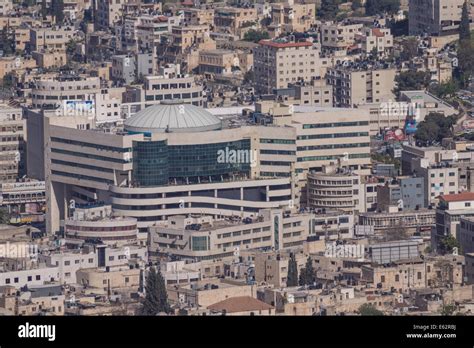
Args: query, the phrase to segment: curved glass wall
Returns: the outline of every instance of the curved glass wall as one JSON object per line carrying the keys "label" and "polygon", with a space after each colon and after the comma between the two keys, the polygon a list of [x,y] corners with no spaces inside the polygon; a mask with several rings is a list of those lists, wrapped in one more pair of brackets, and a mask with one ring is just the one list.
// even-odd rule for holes
{"label": "curved glass wall", "polygon": [[252,153],[250,139],[243,139],[238,141],[207,144],[185,145],[167,145],[167,141],[156,141],[134,142],[133,181],[138,186],[161,186],[170,183],[191,183],[207,181],[211,182],[224,180],[233,175],[249,175],[251,166],[257,160],[254,153]]}

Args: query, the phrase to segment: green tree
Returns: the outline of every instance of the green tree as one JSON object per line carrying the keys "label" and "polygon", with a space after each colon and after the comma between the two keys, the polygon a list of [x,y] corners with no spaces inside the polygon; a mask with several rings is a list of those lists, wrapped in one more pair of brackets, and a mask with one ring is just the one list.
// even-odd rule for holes
{"label": "green tree", "polygon": [[297,263],[295,259],[295,255],[292,253],[289,260],[288,265],[287,285],[289,287],[297,286],[298,284],[298,274]]}
{"label": "green tree", "polygon": [[380,14],[385,13],[385,12],[391,14],[397,13],[400,9],[400,0],[367,0],[365,5],[366,9],[366,13],[368,16],[372,16]]}
{"label": "green tree", "polygon": [[431,80],[431,76],[429,72],[421,71],[403,71],[395,77],[396,87],[393,91],[399,96],[400,91],[415,90],[422,90],[428,87]]}
{"label": "green tree", "polygon": [[360,0],[353,0],[352,3],[351,8],[354,12],[355,11],[362,7],[362,1]]}
{"label": "green tree", "polygon": [[462,11],[461,20],[459,27],[459,35],[460,41],[467,40],[471,40],[470,23],[468,1],[466,0],[463,5]]}
{"label": "green tree", "polygon": [[384,314],[380,310],[376,309],[374,305],[366,303],[364,303],[359,307],[358,312],[363,316],[383,316]]}
{"label": "green tree", "polygon": [[64,20],[64,0],[52,0],[51,4],[52,12],[53,16],[55,17],[56,21],[57,24],[62,25]]}
{"label": "green tree", "polygon": [[455,247],[456,249],[457,247],[458,253],[460,248],[460,244],[459,242],[455,237],[450,234],[450,235],[447,236],[441,239],[439,244],[439,248],[441,252],[441,253],[445,254],[446,253],[452,253]]}
{"label": "green tree", "polygon": [[398,21],[393,21],[390,23],[390,27],[392,34],[394,37],[405,36],[409,35],[409,25],[408,18]]}
{"label": "green tree", "polygon": [[440,314],[444,316],[452,316],[456,310],[456,306],[454,304],[450,304],[448,305],[443,305],[440,311]]}
{"label": "green tree", "polygon": [[457,81],[451,79],[451,80],[448,81],[440,84],[434,85],[434,86],[430,88],[430,92],[440,98],[453,97],[454,97],[456,92],[459,90],[459,86],[457,82]]}
{"label": "green tree", "polygon": [[0,224],[8,224],[10,220],[10,217],[8,212],[7,209],[3,208],[0,208]]}
{"label": "green tree", "polygon": [[3,51],[3,55],[5,56],[12,55],[15,51],[15,43],[13,38],[9,30],[8,26],[5,26],[0,32],[0,46]]}
{"label": "green tree", "polygon": [[267,31],[263,31],[251,29],[245,33],[244,37],[244,41],[248,41],[257,43],[261,40],[269,39],[270,37],[268,32]]}
{"label": "green tree", "polygon": [[49,13],[49,10],[47,6],[47,2],[46,0],[42,0],[41,9],[41,14],[44,19]]}
{"label": "green tree", "polygon": [[441,142],[443,138],[452,137],[453,133],[453,127],[456,122],[456,118],[452,116],[446,117],[442,114],[436,113],[430,113],[425,119],[424,121],[420,122],[417,128],[415,135],[415,139],[425,145],[429,145],[435,141]]}
{"label": "green tree", "polygon": [[2,87],[5,88],[9,88],[13,87],[14,80],[13,73],[11,72],[7,74],[3,77],[2,83]]}
{"label": "green tree", "polygon": [[471,58],[474,57],[474,46],[470,39],[466,39],[459,42],[457,51],[458,65],[457,77],[462,87],[467,87],[469,83],[471,77],[474,73],[474,59]]}
{"label": "green tree", "polygon": [[410,61],[415,57],[418,55],[418,40],[414,37],[410,37],[405,40],[401,43],[402,51],[400,55],[400,58],[404,61]]}
{"label": "green tree", "polygon": [[339,10],[338,6],[340,2],[339,0],[322,0],[321,5],[321,6],[317,12],[317,16],[318,15],[320,19],[327,20],[334,20],[338,14]]}
{"label": "green tree", "polygon": [[151,316],[159,314],[161,312],[169,313],[170,309],[168,302],[167,293],[165,282],[160,270],[156,271],[155,267],[151,267],[148,273],[146,284],[146,294],[142,309],[141,310],[141,314]]}
{"label": "green tree", "polygon": [[315,271],[313,265],[313,261],[311,257],[308,257],[305,266],[301,271],[299,279],[299,284],[302,285],[313,285],[316,281],[316,276]]}

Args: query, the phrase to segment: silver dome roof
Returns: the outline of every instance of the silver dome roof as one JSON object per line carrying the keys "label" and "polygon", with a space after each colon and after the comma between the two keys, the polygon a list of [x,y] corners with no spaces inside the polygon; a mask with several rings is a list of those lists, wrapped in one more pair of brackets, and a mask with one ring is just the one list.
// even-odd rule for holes
{"label": "silver dome roof", "polygon": [[200,132],[221,129],[222,125],[221,120],[204,109],[190,104],[183,104],[182,102],[172,101],[151,106],[139,112],[123,122],[126,130],[132,132],[162,133],[167,131],[172,132]]}

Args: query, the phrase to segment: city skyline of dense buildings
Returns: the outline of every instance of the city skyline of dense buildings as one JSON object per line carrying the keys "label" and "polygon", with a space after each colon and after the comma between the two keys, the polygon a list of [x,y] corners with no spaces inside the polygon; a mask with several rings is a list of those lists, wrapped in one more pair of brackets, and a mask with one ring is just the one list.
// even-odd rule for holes
{"label": "city skyline of dense buildings", "polygon": [[12,246],[0,256],[0,313],[13,315],[133,315],[142,313],[156,268],[167,306],[153,314],[187,315],[367,315],[367,309],[386,315],[433,315],[447,312],[470,315],[474,302],[473,239],[474,169],[474,83],[460,48],[473,25],[474,5],[473,1],[408,0],[373,15],[371,2],[305,2],[301,1],[240,3],[195,1],[163,2],[132,0],[102,1],[35,1],[24,7],[18,1],[4,0],[0,4],[0,246]]}

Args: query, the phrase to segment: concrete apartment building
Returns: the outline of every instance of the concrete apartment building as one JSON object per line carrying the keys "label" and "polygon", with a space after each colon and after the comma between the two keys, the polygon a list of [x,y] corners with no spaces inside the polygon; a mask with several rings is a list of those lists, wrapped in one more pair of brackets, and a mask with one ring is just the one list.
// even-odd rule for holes
{"label": "concrete apartment building", "polygon": [[239,68],[239,60],[238,53],[233,50],[225,50],[220,49],[216,50],[207,50],[199,52],[199,74],[228,75],[232,74],[234,68]]}
{"label": "concrete apartment building", "polygon": [[21,178],[26,172],[26,147],[26,123],[23,117],[23,111],[19,108],[0,103],[0,183],[16,182],[18,178]]}
{"label": "concrete apartment building", "polygon": [[239,36],[239,29],[246,23],[250,23],[255,24],[257,21],[257,12],[255,8],[247,7],[242,8],[230,7],[221,7],[214,10],[214,25],[217,32],[228,33]]}
{"label": "concrete apartment building", "polygon": [[421,167],[418,174],[424,178],[425,194],[425,206],[436,204],[440,195],[448,195],[457,194],[459,191],[459,170],[449,165],[439,165],[437,166],[432,166],[425,168]]}
{"label": "concrete apartment building", "polygon": [[[434,36],[453,35],[457,34],[457,32],[461,18],[462,8],[465,0],[410,0],[409,5],[409,35],[422,35],[426,33]],[[470,7],[471,20],[474,13],[474,2],[468,0],[468,4]]]}
{"label": "concrete apartment building", "polygon": [[367,55],[371,55],[374,51],[378,57],[383,57],[388,55],[392,50],[394,45],[393,36],[390,29],[384,28],[363,28],[360,35],[358,39],[361,43],[361,50]]}
{"label": "concrete apartment building", "polygon": [[156,62],[153,53],[141,53],[133,55],[116,55],[112,57],[112,61],[111,78],[117,81],[121,81],[126,84],[132,84],[141,77],[142,77],[156,73]]}
{"label": "concrete apartment building", "polygon": [[75,101],[82,102],[88,100],[93,100],[95,94],[100,92],[101,83],[99,77],[94,77],[74,75],[51,75],[41,77],[35,81],[35,85],[31,92],[32,108],[39,108],[54,109],[59,106],[63,107],[65,102],[70,101]]}
{"label": "concrete apartment building", "polygon": [[209,9],[189,8],[183,9],[185,23],[192,25],[210,25],[214,24],[214,9]]}
{"label": "concrete apartment building", "polygon": [[122,109],[127,117],[149,106],[173,100],[179,100],[186,104],[191,104],[197,106],[203,106],[205,98],[204,93],[203,86],[197,83],[195,76],[181,73],[180,65],[168,64],[159,68],[158,75],[145,76],[144,81],[144,86],[130,87],[127,90],[127,103],[124,103]]}
{"label": "concrete apartment building", "polygon": [[30,30],[30,35],[29,46],[32,51],[37,51],[41,52],[50,51],[48,52],[65,51],[66,49],[66,45],[73,37],[75,32],[73,28],[54,29],[52,28],[34,28]]}
{"label": "concrete apartment building", "polygon": [[195,25],[173,26],[170,33],[162,34],[160,43],[157,47],[157,52],[160,62],[167,64],[180,64],[183,72],[190,72],[199,65],[199,52],[203,50],[212,50],[217,48],[216,43],[210,36],[210,30],[209,25]]}
{"label": "concrete apartment building", "polygon": [[267,94],[271,94],[276,89],[287,88],[289,84],[301,81],[310,81],[314,78],[320,77],[324,77],[326,70],[330,63],[330,60],[326,58],[320,58],[320,51],[315,45],[310,42],[291,42],[280,40],[262,40],[254,51],[254,60],[255,86],[258,93]]}
{"label": "concrete apartment building", "polygon": [[119,21],[122,15],[122,9],[125,4],[129,2],[129,0],[114,0],[106,1],[94,0],[95,4],[94,18],[95,22],[99,29],[105,29],[113,26],[117,22]]}
{"label": "concrete apartment building", "polygon": [[324,79],[314,79],[309,82],[299,82],[293,85],[290,85],[290,88],[293,88],[295,92],[294,99],[295,100],[291,101],[294,105],[307,105],[321,107],[333,107],[333,90],[332,86],[328,85]]}
{"label": "concrete apartment building", "polygon": [[[474,193],[470,192],[465,192],[457,194],[445,195],[440,197],[438,206],[436,210],[436,223],[435,227],[432,231],[431,240],[432,249],[437,251],[440,240],[450,235],[461,241],[460,232],[460,222],[461,218],[468,218],[474,216],[474,211],[472,208],[474,205]],[[468,243],[468,233],[465,227],[463,239],[464,243]],[[465,225],[469,224],[469,221],[465,220]]]}
{"label": "concrete apartment building", "polygon": [[388,102],[390,100],[394,100],[395,96],[392,92],[395,86],[395,81],[396,69],[392,68],[368,68],[361,65],[355,65],[349,66],[339,65],[333,68],[329,68],[326,77],[328,84],[333,86],[334,105],[341,107],[352,107],[359,104],[376,103]]}
{"label": "concrete apartment building", "polygon": [[315,23],[316,5],[313,3],[295,3],[291,0],[285,3],[275,3],[271,4],[271,14],[272,22],[269,27],[269,31],[280,34],[295,32],[304,32],[310,29]]}
{"label": "concrete apartment building", "polygon": [[424,196],[425,194],[424,181],[423,177],[398,177],[395,183],[386,182],[385,185],[381,185],[377,187],[377,210],[389,211],[389,208],[394,206],[402,210],[413,210],[425,207],[425,201]]}
{"label": "concrete apartment building", "polygon": [[361,31],[364,25],[360,24],[351,24],[347,25],[339,23],[323,23],[320,28],[322,49],[327,50],[333,52],[341,51],[346,52],[348,48],[354,45],[356,37]]}

